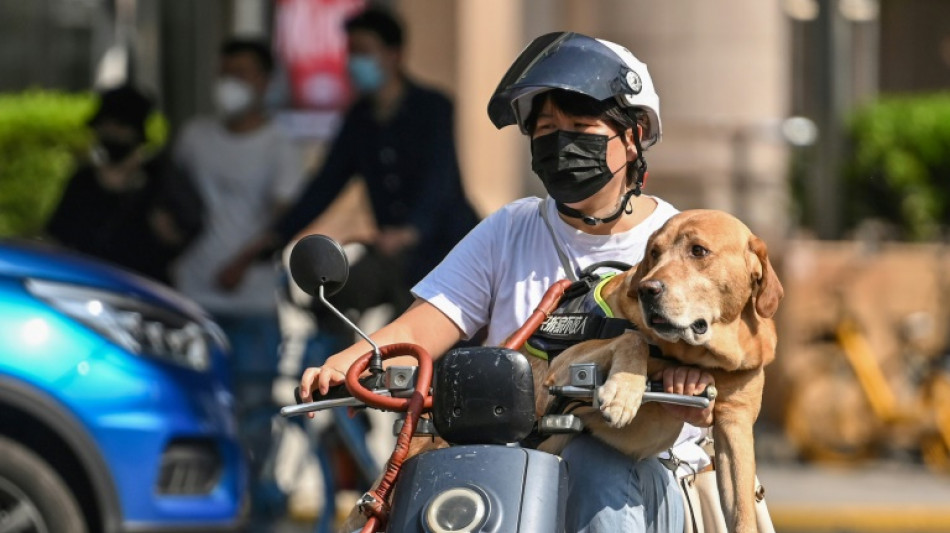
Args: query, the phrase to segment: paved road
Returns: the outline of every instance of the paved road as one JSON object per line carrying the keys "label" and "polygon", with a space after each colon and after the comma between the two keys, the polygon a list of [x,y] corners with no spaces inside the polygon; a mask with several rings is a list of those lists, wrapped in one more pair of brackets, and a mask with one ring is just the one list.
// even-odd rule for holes
{"label": "paved road", "polygon": [[778,465],[760,464],[758,470],[759,477],[766,489],[766,500],[778,533],[800,533],[835,532],[850,533],[879,532],[907,533],[916,532],[950,532],[950,475],[936,475],[919,466],[888,463],[866,464],[859,468]]}

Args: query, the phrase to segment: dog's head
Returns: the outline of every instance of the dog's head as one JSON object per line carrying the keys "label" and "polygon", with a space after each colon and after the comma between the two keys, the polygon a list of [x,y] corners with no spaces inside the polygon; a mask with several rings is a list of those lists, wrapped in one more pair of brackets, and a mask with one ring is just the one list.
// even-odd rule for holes
{"label": "dog's head", "polygon": [[644,325],[663,340],[673,343],[683,341],[689,344],[714,348],[737,337],[736,325],[744,320],[750,328],[756,328],[758,323],[773,316],[783,295],[783,289],[769,261],[765,243],[751,232],[741,221],[723,211],[693,210],[680,213],[672,218],[649,238],[644,258],[638,265],[627,286],[628,302],[637,301]]}

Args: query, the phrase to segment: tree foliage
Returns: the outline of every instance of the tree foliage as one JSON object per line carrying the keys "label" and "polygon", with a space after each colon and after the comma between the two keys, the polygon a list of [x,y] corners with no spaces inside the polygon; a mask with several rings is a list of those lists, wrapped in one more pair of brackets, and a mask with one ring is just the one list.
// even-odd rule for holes
{"label": "tree foliage", "polygon": [[[0,94],[0,237],[15,236],[32,236],[40,231],[57,203],[78,158],[88,151],[93,137],[86,124],[96,105],[95,95],[91,93],[68,93],[35,89],[19,93]],[[150,145],[161,146],[167,138],[167,122],[156,112],[147,122],[147,133]]]}
{"label": "tree foliage", "polygon": [[898,228],[902,236],[909,240],[926,240],[938,237],[950,224],[950,92],[936,94],[889,96],[881,98],[857,111],[850,122],[853,155],[845,175],[847,216],[852,225],[871,217],[886,220]]}

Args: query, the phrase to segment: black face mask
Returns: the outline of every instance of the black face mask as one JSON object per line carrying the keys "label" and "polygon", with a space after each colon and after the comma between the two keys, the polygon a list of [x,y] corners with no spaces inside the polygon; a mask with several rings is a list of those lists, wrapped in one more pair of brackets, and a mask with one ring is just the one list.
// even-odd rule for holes
{"label": "black face mask", "polygon": [[599,191],[613,178],[614,172],[609,169],[606,159],[607,143],[612,138],[604,135],[559,130],[531,140],[532,159],[532,168],[542,181],[547,192],[558,202],[563,204],[580,202],[590,197]]}
{"label": "black face mask", "polygon": [[101,139],[99,142],[101,147],[107,156],[109,163],[116,164],[124,161],[138,148],[138,144],[108,139]]}

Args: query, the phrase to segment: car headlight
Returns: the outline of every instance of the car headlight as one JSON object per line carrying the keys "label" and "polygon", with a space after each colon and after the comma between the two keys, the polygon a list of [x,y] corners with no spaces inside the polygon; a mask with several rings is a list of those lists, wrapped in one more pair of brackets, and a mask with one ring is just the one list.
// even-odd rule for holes
{"label": "car headlight", "polygon": [[468,487],[455,487],[447,490],[437,495],[429,504],[425,513],[426,526],[434,533],[471,533],[476,531],[484,524],[488,509],[486,499],[478,492]]}
{"label": "car headlight", "polygon": [[32,279],[26,281],[27,290],[60,311],[98,332],[116,344],[135,354],[153,357],[198,371],[206,371],[210,366],[210,345],[212,332],[187,316],[118,293],[76,285]]}

